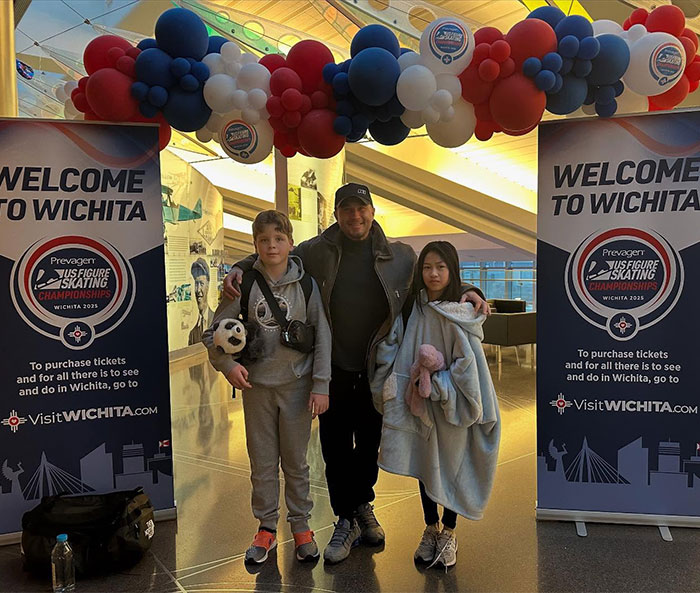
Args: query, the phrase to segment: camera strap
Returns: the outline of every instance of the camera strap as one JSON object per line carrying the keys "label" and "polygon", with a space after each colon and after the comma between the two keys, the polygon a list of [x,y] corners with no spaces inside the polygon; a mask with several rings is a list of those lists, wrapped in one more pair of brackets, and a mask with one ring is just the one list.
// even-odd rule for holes
{"label": "camera strap", "polygon": [[259,270],[253,270],[255,281],[258,285],[274,317],[283,332],[287,328],[289,321],[283,313],[266,280]]}

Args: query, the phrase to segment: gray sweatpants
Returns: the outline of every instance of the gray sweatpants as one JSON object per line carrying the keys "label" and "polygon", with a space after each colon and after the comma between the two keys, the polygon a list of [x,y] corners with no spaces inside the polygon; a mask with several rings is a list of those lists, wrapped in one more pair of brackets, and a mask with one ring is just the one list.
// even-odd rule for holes
{"label": "gray sweatpants", "polygon": [[279,517],[279,500],[280,488],[279,471],[280,461],[285,480],[285,499],[288,510],[288,518],[293,534],[309,530],[308,522],[313,504],[309,492],[309,469],[306,458],[311,426],[311,414],[308,410],[308,402],[312,384],[309,376],[289,384],[279,387],[256,387],[243,391],[243,402],[247,448],[251,465],[252,499],[253,514],[260,522],[260,528],[276,530]]}

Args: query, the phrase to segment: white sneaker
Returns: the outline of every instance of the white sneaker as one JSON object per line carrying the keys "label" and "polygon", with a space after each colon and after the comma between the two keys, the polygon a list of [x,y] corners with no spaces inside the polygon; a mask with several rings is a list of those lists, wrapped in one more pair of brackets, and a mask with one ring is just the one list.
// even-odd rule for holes
{"label": "white sneaker", "polygon": [[456,562],[456,555],[458,547],[457,543],[457,539],[454,531],[448,528],[444,528],[437,537],[436,548],[436,553],[432,564],[439,564],[447,568],[454,565]]}
{"label": "white sneaker", "polygon": [[440,532],[437,525],[428,525],[425,529],[419,544],[414,554],[414,561],[417,563],[431,563],[435,557],[437,540]]}

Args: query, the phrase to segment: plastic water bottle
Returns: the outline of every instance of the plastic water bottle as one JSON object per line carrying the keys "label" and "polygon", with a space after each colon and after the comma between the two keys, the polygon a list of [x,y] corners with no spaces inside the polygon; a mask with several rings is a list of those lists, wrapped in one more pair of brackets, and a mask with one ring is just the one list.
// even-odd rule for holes
{"label": "plastic water bottle", "polygon": [[75,591],[75,569],[73,552],[68,542],[68,538],[66,534],[59,534],[56,539],[57,541],[52,551],[51,558],[53,589],[54,593],[70,593]]}

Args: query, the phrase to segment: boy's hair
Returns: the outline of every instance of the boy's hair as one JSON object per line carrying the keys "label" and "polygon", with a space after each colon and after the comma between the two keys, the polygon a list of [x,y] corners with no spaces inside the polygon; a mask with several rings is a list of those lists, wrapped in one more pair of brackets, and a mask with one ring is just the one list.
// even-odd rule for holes
{"label": "boy's hair", "polygon": [[273,225],[276,231],[286,235],[292,243],[293,241],[293,229],[290,220],[285,213],[274,210],[267,210],[259,213],[254,220],[252,225],[253,239],[256,240],[258,235],[264,231],[264,227],[268,225]]}
{"label": "boy's hair", "polygon": [[459,264],[459,256],[454,246],[450,243],[446,241],[434,241],[427,244],[420,253],[415,269],[413,287],[414,285],[414,292],[417,298],[421,290],[426,288],[423,278],[422,270],[426,257],[430,252],[434,252],[444,261],[447,266],[449,274],[449,282],[443,291],[438,300],[445,301],[459,302],[462,293]]}

